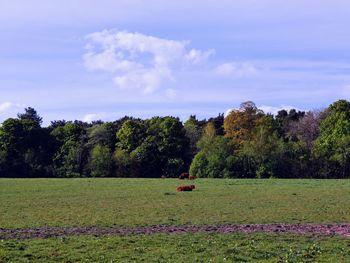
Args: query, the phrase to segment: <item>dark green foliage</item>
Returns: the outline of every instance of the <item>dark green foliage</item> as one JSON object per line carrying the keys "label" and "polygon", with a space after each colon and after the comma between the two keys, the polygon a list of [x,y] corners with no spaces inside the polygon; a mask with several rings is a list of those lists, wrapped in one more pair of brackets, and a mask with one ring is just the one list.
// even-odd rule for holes
{"label": "dark green foliage", "polygon": [[193,115],[191,115],[189,119],[184,123],[184,128],[186,133],[186,137],[189,139],[190,145],[190,153],[192,158],[198,153],[198,149],[197,144],[200,139],[202,135],[202,128],[199,121],[195,118],[197,117]]}
{"label": "dark green foliage", "polygon": [[213,124],[215,128],[217,136],[218,135],[224,135],[224,114],[222,114],[224,113],[220,114],[216,117],[212,118],[210,118],[209,117],[208,122],[214,123]]}
{"label": "dark green foliage", "polygon": [[5,177],[36,177],[51,176],[51,168],[53,151],[52,146],[53,139],[49,134],[49,130],[45,128],[41,128],[41,117],[38,116],[35,110],[31,108],[26,108],[24,114],[19,114],[17,119],[10,118],[3,122],[0,131],[0,176]]}
{"label": "dark green foliage", "polygon": [[76,123],[68,122],[63,126],[59,126],[52,131],[51,134],[56,140],[57,146],[56,144],[57,150],[53,158],[54,166],[55,176],[60,177],[77,177],[86,176],[85,171],[87,165],[88,159],[89,150],[87,146],[87,139],[86,130],[81,123]]}
{"label": "dark green foliage", "polygon": [[23,121],[27,121],[31,123],[32,123],[33,126],[40,127],[40,126],[42,123],[42,118],[37,114],[36,110],[30,107],[26,108],[25,109],[25,113],[21,114],[18,114],[18,118]]}
{"label": "dark green foliage", "polygon": [[138,120],[130,120],[125,122],[117,132],[116,157],[117,172],[119,176],[136,177],[159,177],[163,175],[170,177],[177,177],[180,173],[188,168],[190,162],[189,153],[189,141],[185,134],[185,130],[178,118],[168,117],[155,117],[146,121]]}
{"label": "dark green foliage", "polygon": [[294,109],[288,111],[282,110],[275,116],[263,113],[252,101],[243,102],[239,109],[234,110],[225,117],[221,114],[207,120],[199,120],[193,115],[183,124],[177,117],[155,117],[145,120],[132,118],[127,116],[113,122],[96,121],[91,123],[77,121],[53,121],[49,127],[41,127],[42,119],[34,109],[29,107],[15,118],[6,119],[0,126],[0,177],[108,177],[112,176],[123,177],[177,177],[182,173],[191,170],[191,174],[199,177],[222,178],[346,178],[350,177],[350,101],[340,100],[335,102],[323,111],[300,112]]}

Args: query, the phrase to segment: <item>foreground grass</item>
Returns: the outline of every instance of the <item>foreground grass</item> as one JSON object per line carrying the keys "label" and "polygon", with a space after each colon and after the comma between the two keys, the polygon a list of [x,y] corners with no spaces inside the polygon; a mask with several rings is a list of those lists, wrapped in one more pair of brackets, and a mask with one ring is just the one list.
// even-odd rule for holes
{"label": "foreground grass", "polygon": [[0,226],[4,228],[15,228],[49,226],[129,226],[163,224],[188,224],[253,223],[333,223],[350,222],[349,196],[350,192],[350,181],[346,180],[206,180],[195,180],[196,188],[195,192],[179,193],[174,192],[177,185],[191,182],[172,179],[163,180],[152,179],[0,179]]}
{"label": "foreground grass", "polygon": [[0,262],[92,262],[202,262],[350,262],[350,240],[336,237],[320,237],[285,235],[259,234],[182,234],[180,235],[161,235],[143,236],[109,237],[98,238],[94,237],[75,237],[43,240],[37,239],[20,241],[14,240],[0,242]]}

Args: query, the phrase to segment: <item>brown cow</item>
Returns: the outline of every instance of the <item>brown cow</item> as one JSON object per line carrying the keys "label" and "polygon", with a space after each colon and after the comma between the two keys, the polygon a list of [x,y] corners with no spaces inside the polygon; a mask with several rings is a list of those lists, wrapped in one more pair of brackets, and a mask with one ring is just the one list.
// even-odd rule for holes
{"label": "brown cow", "polygon": [[180,180],[189,179],[189,173],[181,173],[179,177]]}
{"label": "brown cow", "polygon": [[179,192],[186,191],[193,191],[191,190],[195,189],[195,185],[187,185],[185,186],[179,186],[175,189]]}

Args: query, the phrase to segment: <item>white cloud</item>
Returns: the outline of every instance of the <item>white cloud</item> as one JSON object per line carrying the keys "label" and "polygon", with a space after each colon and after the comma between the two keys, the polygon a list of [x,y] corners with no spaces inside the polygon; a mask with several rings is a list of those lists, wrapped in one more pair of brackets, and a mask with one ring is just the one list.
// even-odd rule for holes
{"label": "white cloud", "polygon": [[237,109],[234,108],[233,108],[226,110],[226,112],[224,113],[224,117],[226,117],[233,111]]}
{"label": "white cloud", "polygon": [[155,90],[159,89],[161,85],[164,81],[173,79],[171,72],[168,68],[161,67],[159,68],[147,69],[143,69],[131,71],[119,76],[113,78],[114,83],[121,89],[125,90],[129,89],[133,89],[142,90],[144,94],[152,94]]}
{"label": "white cloud", "polygon": [[87,51],[83,57],[85,66],[90,71],[99,70],[109,72],[113,74],[113,80],[117,87],[121,89],[131,89],[140,90],[145,94],[150,94],[159,89],[162,85],[168,81],[174,81],[175,79],[173,72],[186,62],[192,64],[198,64],[202,63],[214,53],[214,50],[203,51],[195,49],[188,51],[186,47],[189,43],[186,41],[179,41],[164,39],[138,33],[132,33],[125,31],[117,31],[103,30],[105,31],[93,33],[87,36],[88,43],[86,47]]}
{"label": "white cloud", "polygon": [[91,123],[90,122],[103,119],[105,116],[105,114],[104,113],[100,113],[96,114],[97,113],[92,113],[90,114],[86,114],[83,118],[82,120],[85,122]]}
{"label": "white cloud", "polygon": [[0,114],[2,114],[6,113],[10,111],[16,110],[20,108],[25,107],[25,106],[21,104],[17,104],[10,102],[2,102],[4,103],[0,103]]}
{"label": "white cloud", "polygon": [[249,63],[246,62],[242,63],[238,63],[232,62],[230,63],[224,63],[218,66],[214,69],[214,71],[217,75],[224,76],[238,77],[239,78],[244,77],[248,77],[256,75],[258,73],[258,69],[253,65]]}
{"label": "white cloud", "polygon": [[14,103],[8,102],[3,102],[5,103],[1,103],[0,106],[0,113],[3,113],[7,111],[11,108],[12,108],[13,104]]}
{"label": "white cloud", "polygon": [[210,56],[215,54],[215,50],[213,49],[211,49],[207,51],[203,51],[195,49],[191,49],[185,56],[185,59],[189,62],[193,64],[198,64],[203,62],[209,58]]}
{"label": "white cloud", "polygon": [[280,110],[284,110],[289,111],[292,109],[301,110],[296,107],[289,105],[282,105],[278,107],[273,106],[269,106],[263,105],[259,107],[258,108],[262,110],[267,114],[268,113],[275,115],[277,115],[277,114]]}

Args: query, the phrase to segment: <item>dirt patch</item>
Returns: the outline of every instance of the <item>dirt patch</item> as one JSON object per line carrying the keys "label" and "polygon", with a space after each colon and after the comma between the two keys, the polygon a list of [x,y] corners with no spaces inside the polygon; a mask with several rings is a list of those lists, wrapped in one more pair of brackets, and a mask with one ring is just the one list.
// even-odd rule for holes
{"label": "dirt patch", "polygon": [[135,235],[148,235],[160,233],[167,234],[196,233],[259,233],[287,233],[302,234],[325,235],[337,235],[350,237],[350,224],[331,224],[327,225],[323,224],[248,224],[244,225],[238,224],[227,224],[223,225],[215,225],[211,226],[201,225],[184,225],[180,226],[158,225],[132,228],[126,227],[109,228],[95,227],[49,227],[18,229],[8,229],[0,228],[0,239],[19,239],[44,238],[86,235],[101,236],[114,235],[118,236]]}

